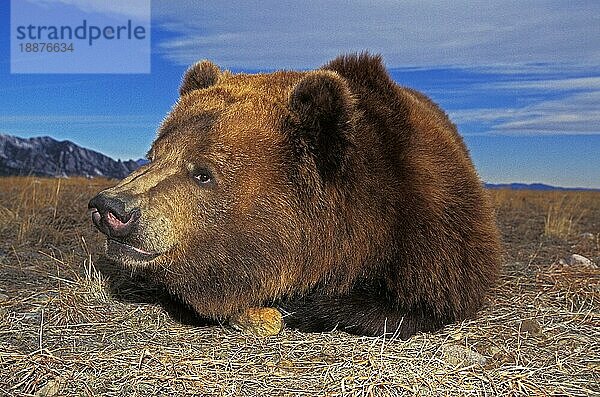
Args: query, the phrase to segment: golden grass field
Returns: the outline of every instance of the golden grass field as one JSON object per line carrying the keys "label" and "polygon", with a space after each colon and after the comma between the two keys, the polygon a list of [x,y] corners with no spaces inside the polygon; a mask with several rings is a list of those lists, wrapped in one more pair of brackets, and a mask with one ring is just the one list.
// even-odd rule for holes
{"label": "golden grass field", "polygon": [[[600,395],[600,192],[566,192],[492,191],[505,244],[504,272],[485,307],[475,319],[449,326],[435,334],[419,334],[406,341],[352,336],[342,333],[307,334],[285,329],[280,335],[264,338],[243,334],[224,325],[200,325],[194,315],[171,300],[159,287],[152,286],[138,276],[123,272],[101,256],[103,239],[92,226],[86,209],[89,197],[114,182],[104,180],[72,179],[0,178],[0,395],[13,396],[235,396],[439,396],[493,396]],[[570,265],[560,261],[574,252],[593,260],[593,265]]]}

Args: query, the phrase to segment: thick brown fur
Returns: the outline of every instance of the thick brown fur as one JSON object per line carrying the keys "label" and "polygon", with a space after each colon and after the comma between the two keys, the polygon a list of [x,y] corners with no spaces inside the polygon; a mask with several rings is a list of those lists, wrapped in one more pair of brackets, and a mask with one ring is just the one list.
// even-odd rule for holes
{"label": "thick brown fur", "polygon": [[[379,57],[363,54],[338,57],[318,71],[247,75],[222,72],[208,61],[198,63],[186,73],[178,102],[164,122],[149,154],[151,162],[102,195],[121,202],[128,211],[136,210],[141,215],[132,232],[109,247],[108,254],[159,281],[202,315],[224,320],[250,307],[277,305],[284,313],[287,325],[309,331],[340,329],[359,334],[378,335],[388,332],[405,338],[419,331],[431,331],[474,314],[497,277],[499,264],[499,241],[492,208],[456,128],[433,102],[418,92],[397,86],[390,78]],[[136,247],[158,256],[145,262],[114,246]],[[210,183],[197,183],[197,174],[210,174]]]}

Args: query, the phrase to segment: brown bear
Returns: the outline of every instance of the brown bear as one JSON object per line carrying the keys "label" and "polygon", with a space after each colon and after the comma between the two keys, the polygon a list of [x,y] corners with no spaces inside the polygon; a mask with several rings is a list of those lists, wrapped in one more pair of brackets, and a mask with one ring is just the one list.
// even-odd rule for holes
{"label": "brown bear", "polygon": [[473,166],[465,144],[444,112],[423,94],[394,84],[378,56],[362,54],[338,57],[320,69],[306,72],[284,71],[261,74],[233,74],[203,60],[185,72],[178,101],[164,121],[148,154],[150,162],[113,187],[102,192],[89,202],[94,224],[106,235],[108,256],[160,283],[199,314],[223,321],[260,307],[277,307],[284,315],[287,326],[307,331],[341,330],[362,335],[392,334],[404,338],[420,331],[431,331],[474,314],[495,280],[499,269],[499,238],[492,207]]}

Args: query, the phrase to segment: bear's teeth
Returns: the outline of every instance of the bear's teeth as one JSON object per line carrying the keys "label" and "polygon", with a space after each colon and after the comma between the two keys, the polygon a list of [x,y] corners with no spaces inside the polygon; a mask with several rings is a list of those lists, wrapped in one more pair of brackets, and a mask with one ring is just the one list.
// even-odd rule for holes
{"label": "bear's teeth", "polygon": [[133,248],[136,252],[146,255],[152,255],[153,253],[146,251],[136,247],[131,246],[131,248]]}

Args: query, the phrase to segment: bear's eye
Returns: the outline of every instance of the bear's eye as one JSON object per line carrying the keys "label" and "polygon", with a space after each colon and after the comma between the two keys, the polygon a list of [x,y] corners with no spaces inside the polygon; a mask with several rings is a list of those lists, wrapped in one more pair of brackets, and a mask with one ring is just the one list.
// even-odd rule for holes
{"label": "bear's eye", "polygon": [[194,178],[199,184],[203,185],[207,185],[212,183],[213,181],[213,177],[209,170],[202,169],[195,172],[194,173]]}

